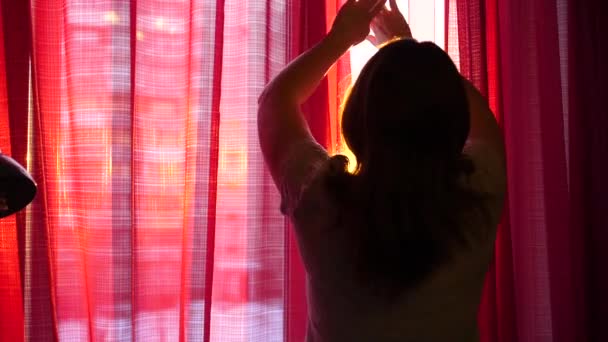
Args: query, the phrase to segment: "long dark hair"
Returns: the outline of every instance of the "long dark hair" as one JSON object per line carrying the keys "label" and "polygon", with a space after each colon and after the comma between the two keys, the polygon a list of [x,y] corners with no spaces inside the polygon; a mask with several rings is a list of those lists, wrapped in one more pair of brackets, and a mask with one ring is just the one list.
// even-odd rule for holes
{"label": "long dark hair", "polygon": [[355,173],[347,172],[348,159],[341,155],[332,157],[326,176],[327,187],[337,203],[341,225],[352,229],[352,245],[354,249],[356,274],[372,288],[395,294],[418,283],[436,267],[447,261],[456,246],[467,246],[467,228],[463,221],[463,215],[481,206],[483,196],[463,186],[463,182],[474,170],[473,163],[462,153],[470,128],[468,103],[462,79],[457,69],[447,54],[433,43],[419,43],[413,40],[399,40],[382,47],[362,70],[343,107],[342,130],[346,142],[357,160]]}

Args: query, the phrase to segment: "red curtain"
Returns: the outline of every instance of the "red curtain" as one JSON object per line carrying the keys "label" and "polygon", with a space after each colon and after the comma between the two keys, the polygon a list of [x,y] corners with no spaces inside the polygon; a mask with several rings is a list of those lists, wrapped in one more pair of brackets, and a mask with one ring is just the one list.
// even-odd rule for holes
{"label": "red curtain", "polygon": [[608,189],[606,181],[608,146],[605,134],[608,129],[607,112],[605,80],[608,75],[603,61],[608,59],[605,41],[607,26],[599,19],[602,12],[600,2],[465,0],[449,0],[452,33],[448,35],[452,44],[457,44],[461,71],[487,96],[503,127],[506,141],[509,185],[505,217],[499,229],[495,260],[487,279],[485,294],[479,317],[483,341],[603,341],[608,338],[600,323],[601,317],[606,317],[605,273],[598,266],[608,261],[607,255],[600,241],[605,241],[608,222],[602,213],[608,208],[602,194]]}
{"label": "red curtain", "polygon": [[[3,304],[0,307],[0,331],[2,331],[2,338],[13,341],[18,341],[23,339],[23,331],[18,328],[23,326],[23,304],[21,290],[21,283],[19,265],[16,229],[16,216],[14,215],[0,220],[0,300]],[[0,130],[4,133],[0,135],[0,149],[3,154],[12,155],[11,144],[11,132],[8,101],[7,85],[5,73],[0,73]],[[8,62],[5,57],[3,26],[2,10],[0,7],[0,70],[6,69]]]}
{"label": "red curtain", "polygon": [[0,121],[2,150],[27,166],[40,187],[34,203],[17,215],[1,221],[0,291],[0,339],[42,341],[56,340],[225,341],[281,341],[286,336],[293,277],[303,280],[303,273],[293,272],[286,260],[295,255],[285,233],[286,221],[279,213],[279,197],[264,167],[257,139],[257,97],[265,85],[299,49],[292,39],[299,22],[299,4],[277,0],[251,1],[71,0],[2,1],[2,25],[5,50],[0,81]]}

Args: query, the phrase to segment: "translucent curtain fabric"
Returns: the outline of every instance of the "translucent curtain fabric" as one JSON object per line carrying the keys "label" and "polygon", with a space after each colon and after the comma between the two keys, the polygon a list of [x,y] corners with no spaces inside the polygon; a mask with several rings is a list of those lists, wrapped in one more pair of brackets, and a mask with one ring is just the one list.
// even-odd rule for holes
{"label": "translucent curtain fabric", "polygon": [[[16,216],[14,215],[0,220],[0,300],[3,304],[0,308],[0,329],[7,340],[19,341],[23,339],[23,330],[19,328],[23,326],[23,304],[21,290],[21,283],[19,265],[16,224]],[[1,73],[0,78],[0,133],[0,149],[2,154],[11,156],[10,122],[7,86],[5,73]],[[3,24],[2,14],[0,11],[0,70],[5,69],[7,64],[5,56]]]}
{"label": "translucent curtain fabric", "polygon": [[517,330],[517,341],[545,340],[550,341],[565,341],[584,340],[584,330],[580,323],[578,272],[584,265],[580,257],[576,228],[570,224],[570,208],[566,152],[567,144],[564,115],[560,58],[567,53],[559,47],[559,27],[565,23],[558,21],[557,1],[541,1],[535,2],[514,1],[498,3],[498,10],[503,109],[509,181],[509,215],[511,226],[513,265],[515,319]]}
{"label": "translucent curtain fabric", "polygon": [[452,22],[457,21],[457,34],[450,34],[451,46],[458,44],[460,66],[462,73],[487,94],[491,105],[498,115],[504,130],[507,152],[508,176],[508,201],[496,244],[496,258],[488,277],[479,319],[483,341],[602,341],[606,331],[598,324],[606,306],[605,293],[599,286],[606,283],[604,273],[596,267],[607,259],[600,242],[607,226],[604,213],[606,201],[599,195],[607,189],[602,170],[606,170],[605,156],[608,148],[603,132],[607,130],[605,97],[599,95],[605,88],[606,69],[600,61],[607,54],[603,40],[607,27],[600,19],[600,2],[461,0],[449,0]]}
{"label": "translucent curtain fabric", "polygon": [[41,189],[33,204],[15,218],[3,220],[2,273],[9,281],[0,294],[12,304],[0,313],[2,323],[15,327],[1,331],[2,339],[23,335],[26,340],[213,341],[283,341],[285,333],[286,255],[285,219],[278,213],[279,197],[264,167],[257,141],[257,97],[266,83],[286,62],[292,48],[294,5],[276,0],[235,1],[87,0],[32,0],[30,5],[3,1],[3,19],[32,29],[31,35],[25,30],[23,45],[29,50],[18,60],[32,62],[32,88],[28,90],[29,72],[18,73],[6,66],[8,93],[25,83],[19,114],[25,124],[10,130],[2,123],[2,135],[25,138],[22,144],[13,143]]}
{"label": "translucent curtain fabric", "polygon": [[[26,2],[0,1],[1,30],[0,67],[0,124],[0,147],[2,153],[10,156],[23,166],[33,166],[32,160],[28,156],[27,150],[28,142],[28,76],[29,62],[28,58],[30,41],[29,21],[21,19],[27,17],[28,7]],[[28,244],[23,243],[24,231],[16,228],[25,225],[26,216],[23,211],[12,216],[0,219],[0,300],[3,304],[0,310],[0,339],[19,341],[23,340],[25,318],[24,313],[32,310],[32,302],[24,298],[22,290],[27,286],[36,286],[37,284],[29,281],[22,271],[28,267],[32,268],[32,264],[20,262],[25,254],[26,248],[30,250],[38,246],[40,240],[33,240]],[[37,308],[44,311],[44,304]]]}

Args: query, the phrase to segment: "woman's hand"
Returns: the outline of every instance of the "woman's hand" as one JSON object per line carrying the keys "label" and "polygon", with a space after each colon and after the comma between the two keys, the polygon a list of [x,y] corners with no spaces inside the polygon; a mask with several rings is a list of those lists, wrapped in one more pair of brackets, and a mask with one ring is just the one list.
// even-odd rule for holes
{"label": "woman's hand", "polygon": [[391,10],[389,10],[385,7],[381,9],[377,15],[372,19],[371,26],[374,36],[368,36],[367,39],[376,46],[380,46],[396,38],[413,38],[410,27],[398,8],[396,0],[389,0]]}
{"label": "woman's hand", "polygon": [[385,0],[348,0],[341,8],[336,17],[332,26],[329,36],[348,46],[355,45],[363,41],[368,37],[372,20],[384,6]]}

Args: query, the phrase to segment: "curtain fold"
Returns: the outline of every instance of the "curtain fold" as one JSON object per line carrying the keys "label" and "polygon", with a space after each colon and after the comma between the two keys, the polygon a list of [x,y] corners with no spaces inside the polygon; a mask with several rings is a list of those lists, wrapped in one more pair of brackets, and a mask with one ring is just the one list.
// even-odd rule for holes
{"label": "curtain fold", "polygon": [[[538,339],[571,341],[577,340],[576,325],[566,319],[578,316],[573,307],[575,294],[570,284],[572,268],[578,261],[573,259],[569,238],[567,181],[559,61],[560,53],[557,42],[557,20],[554,3],[548,1],[535,3],[517,2],[499,4],[503,81],[505,124],[510,183],[509,213],[514,230],[512,234],[516,296],[518,336],[521,341]],[[542,15],[543,21],[535,20]]]}
{"label": "curtain fold", "polygon": [[608,202],[605,197],[608,187],[608,181],[606,177],[608,173],[608,140],[606,133],[608,129],[608,87],[606,81],[608,77],[608,44],[606,40],[608,33],[608,24],[605,19],[606,3],[598,0],[570,1],[558,3],[558,13],[566,19],[563,38],[567,53],[561,57],[567,60],[564,76],[568,86],[563,88],[567,101],[565,105],[567,115],[568,159],[570,199],[572,206],[570,213],[571,225],[574,231],[570,234],[578,256],[584,260],[584,264],[575,269],[574,278],[578,280],[576,290],[579,294],[578,310],[580,314],[575,321],[577,325],[583,328],[589,341],[608,341],[608,331],[605,327],[605,317],[608,317],[608,275],[605,270],[605,265],[608,261],[608,251],[605,247],[605,241],[608,241]]}
{"label": "curtain fold", "polygon": [[[18,341],[23,339],[23,299],[21,290],[23,281],[20,276],[20,267],[18,250],[16,217],[14,215],[0,220],[0,300],[3,304],[0,308],[0,330],[5,338],[9,340]],[[5,75],[1,72],[0,77],[0,133],[0,152],[5,155],[11,156],[13,152],[11,147],[11,135],[9,103],[10,98]],[[0,6],[0,69],[6,69],[7,63],[5,48],[4,21],[2,17],[4,11]]]}
{"label": "curtain fold", "polygon": [[506,141],[509,187],[505,218],[498,231],[495,262],[489,273],[479,317],[482,341],[603,341],[598,321],[606,302],[599,286],[605,279],[596,267],[607,258],[598,242],[608,224],[598,210],[604,211],[606,201],[596,195],[607,189],[604,177],[598,175],[605,169],[604,156],[608,150],[604,133],[607,128],[605,98],[599,95],[604,90],[606,68],[598,61],[607,53],[602,38],[607,26],[599,19],[600,2],[587,1],[583,2],[540,1],[450,0],[457,11],[458,33],[450,35],[453,44],[459,44],[459,59],[461,70],[482,92],[487,93],[491,106],[501,121]]}

